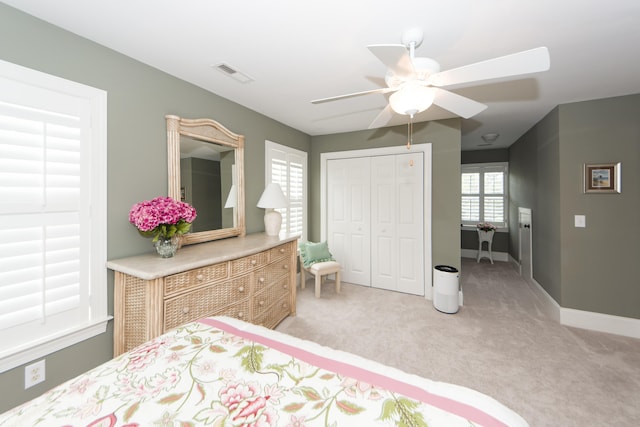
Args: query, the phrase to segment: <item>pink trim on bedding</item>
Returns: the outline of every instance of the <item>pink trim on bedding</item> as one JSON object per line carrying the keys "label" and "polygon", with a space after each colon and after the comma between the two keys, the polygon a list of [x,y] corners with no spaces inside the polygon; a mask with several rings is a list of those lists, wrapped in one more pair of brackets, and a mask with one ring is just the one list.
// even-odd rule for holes
{"label": "pink trim on bedding", "polygon": [[198,321],[241,337],[270,347],[304,361],[315,366],[329,370],[351,378],[362,380],[366,382],[426,403],[487,427],[508,427],[503,422],[479,409],[464,403],[431,393],[419,387],[399,381],[377,373],[342,362],[324,357],[273,339],[250,332],[241,330],[222,321],[210,318],[205,318]]}

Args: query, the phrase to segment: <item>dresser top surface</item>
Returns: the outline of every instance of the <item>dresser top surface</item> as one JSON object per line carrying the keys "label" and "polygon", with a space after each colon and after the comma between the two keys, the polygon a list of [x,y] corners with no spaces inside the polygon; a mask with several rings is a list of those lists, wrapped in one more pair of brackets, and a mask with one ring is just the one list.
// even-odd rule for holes
{"label": "dresser top surface", "polygon": [[235,237],[204,243],[185,246],[178,250],[175,256],[171,258],[162,258],[156,253],[151,253],[107,261],[107,268],[147,280],[151,280],[162,277],[209,265],[231,260],[261,252],[282,244],[300,239],[298,235],[283,237],[269,236],[264,233],[257,233],[239,237]]}

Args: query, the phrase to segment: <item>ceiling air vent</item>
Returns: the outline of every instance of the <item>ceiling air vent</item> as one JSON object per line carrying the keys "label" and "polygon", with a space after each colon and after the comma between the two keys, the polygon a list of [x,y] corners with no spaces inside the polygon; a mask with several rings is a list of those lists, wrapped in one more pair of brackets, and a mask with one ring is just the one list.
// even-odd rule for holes
{"label": "ceiling air vent", "polygon": [[238,71],[234,68],[228,64],[224,63],[219,63],[213,67],[228,76],[242,83],[249,83],[253,81],[253,79],[245,74]]}

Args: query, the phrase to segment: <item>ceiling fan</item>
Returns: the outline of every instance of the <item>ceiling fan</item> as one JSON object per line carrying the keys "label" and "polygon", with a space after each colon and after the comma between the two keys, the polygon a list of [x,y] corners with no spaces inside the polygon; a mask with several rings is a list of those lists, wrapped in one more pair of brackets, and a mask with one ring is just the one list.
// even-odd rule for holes
{"label": "ceiling fan", "polygon": [[369,129],[381,127],[388,123],[395,113],[410,116],[409,129],[411,133],[411,126],[414,115],[427,109],[433,104],[461,117],[469,118],[483,111],[488,106],[444,89],[443,87],[545,71],[551,66],[547,47],[540,47],[440,72],[440,64],[431,58],[415,57],[415,48],[422,44],[423,34],[421,29],[414,28],[404,32],[402,36],[402,44],[371,45],[367,47],[388,69],[384,80],[388,87],[325,98],[310,101],[316,104],[358,96],[378,93],[382,94],[391,93],[388,104],[369,125]]}

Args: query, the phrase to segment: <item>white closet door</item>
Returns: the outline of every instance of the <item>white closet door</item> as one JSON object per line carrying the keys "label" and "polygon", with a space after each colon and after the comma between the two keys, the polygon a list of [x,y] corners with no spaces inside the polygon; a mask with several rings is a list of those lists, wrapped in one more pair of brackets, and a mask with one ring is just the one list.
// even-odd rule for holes
{"label": "white closet door", "polygon": [[370,158],[364,158],[336,159],[327,162],[328,187],[327,196],[327,224],[329,248],[334,256],[342,265],[341,281],[368,286],[371,284],[370,225]]}
{"label": "white closet door", "polygon": [[373,157],[371,163],[371,263],[372,270],[370,286],[424,296],[424,249],[423,240],[424,232],[423,225],[424,221],[423,160],[422,153],[409,153],[400,155]]}

